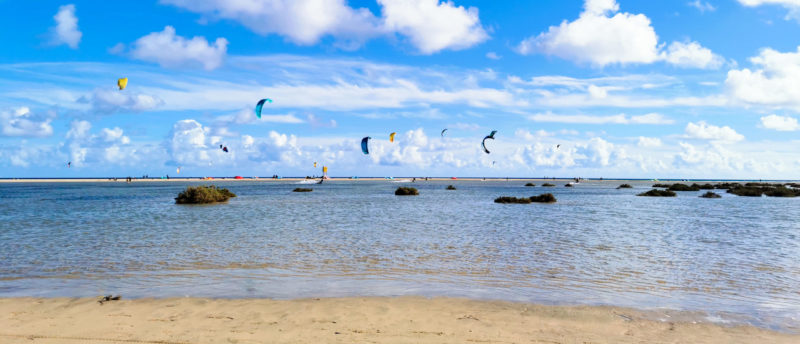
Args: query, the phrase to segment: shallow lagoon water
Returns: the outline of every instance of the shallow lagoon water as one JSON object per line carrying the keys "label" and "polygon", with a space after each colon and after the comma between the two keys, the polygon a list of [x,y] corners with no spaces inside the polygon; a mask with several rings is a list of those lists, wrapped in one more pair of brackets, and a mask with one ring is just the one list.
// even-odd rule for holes
{"label": "shallow lagoon water", "polygon": [[[0,183],[0,297],[27,296],[93,296],[110,293],[133,297],[170,297],[175,296],[299,298],[304,297],[421,295],[466,297],[557,304],[615,305],[646,309],[704,311],[704,318],[725,323],[747,323],[775,329],[799,331],[800,322],[800,199],[738,197],[719,191],[723,199],[699,199],[700,192],[679,192],[677,198],[635,197],[650,188],[650,182],[633,182],[634,189],[616,189],[620,182],[584,182],[573,188],[524,187],[520,181],[455,181],[456,191],[444,190],[450,182],[335,181],[313,186],[312,193],[293,193],[294,181],[213,181],[240,196],[225,204],[196,206],[175,205],[173,199],[185,186],[209,183],[156,182],[116,183]],[[493,204],[495,196],[528,196],[551,192],[558,198],[557,204]],[[421,196],[399,197],[392,193],[397,186],[415,186]]]}

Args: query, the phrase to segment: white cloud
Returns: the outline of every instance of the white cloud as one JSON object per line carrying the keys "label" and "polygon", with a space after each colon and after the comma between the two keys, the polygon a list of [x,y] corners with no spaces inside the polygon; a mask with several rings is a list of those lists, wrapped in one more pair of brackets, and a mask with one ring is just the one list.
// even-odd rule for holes
{"label": "white cloud", "polygon": [[673,65],[686,68],[716,69],[722,66],[724,62],[723,58],[713,53],[710,49],[703,47],[698,42],[689,42],[685,43],[679,42],[672,42],[664,53],[662,51],[662,58],[667,62]]}
{"label": "white cloud", "polygon": [[612,154],[619,154],[615,150],[615,145],[601,138],[596,137],[589,140],[586,144],[578,145],[578,153],[582,153],[585,155],[588,162],[602,166],[607,166],[611,164]]}
{"label": "white cloud", "polygon": [[647,64],[662,60],[679,67],[708,68],[718,68],[721,64],[721,58],[715,55],[708,49],[695,42],[685,43],[673,42],[667,51],[661,51],[657,36],[649,18],[642,14],[632,14],[625,12],[619,12],[619,6],[615,0],[585,0],[584,11],[572,22],[564,21],[558,26],[551,26],[548,31],[525,39],[517,47],[518,52],[524,55],[539,53],[556,56],[579,63],[587,63],[597,67],[615,64]]}
{"label": "white cloud", "polygon": [[574,124],[672,124],[674,121],[659,114],[653,113],[636,116],[628,116],[624,114],[605,116],[581,115],[563,115],[547,112],[530,115],[528,119],[539,122],[565,123]]}
{"label": "white cloud", "polygon": [[123,135],[123,130],[118,127],[114,127],[113,129],[105,128],[102,129],[101,134],[102,140],[106,142],[118,142],[122,144],[129,144],[130,140],[127,136]]}
{"label": "white cloud", "polygon": [[399,33],[408,37],[413,45],[423,54],[430,54],[446,49],[458,50],[467,48],[484,41],[488,39],[488,35],[481,25],[477,8],[457,6],[452,1],[439,2],[439,0],[377,0],[382,6],[382,12],[386,28]]}
{"label": "white cloud", "polygon": [[501,56],[494,52],[487,52],[485,56],[490,59],[494,60],[498,60],[502,58]]}
{"label": "white cloud", "polygon": [[212,70],[221,66],[226,54],[228,41],[224,38],[217,38],[212,46],[205,38],[197,36],[189,39],[176,35],[175,29],[171,26],[166,26],[163,31],[151,33],[136,40],[131,47],[130,56],[143,61],[154,62],[166,67],[176,67],[200,65],[207,70]]}
{"label": "white cloud", "polygon": [[725,81],[726,86],[732,98],[746,104],[761,105],[778,108],[787,107],[800,110],[800,45],[795,52],[782,53],[768,48],[761,51],[759,55],[751,58],[751,63],[756,67],[752,70],[747,68],[739,70],[730,70]]}
{"label": "white cloud", "polygon": [[800,124],[798,124],[798,120],[795,118],[787,116],[780,116],[773,114],[760,118],[760,123],[763,128],[775,130],[780,131],[795,131],[800,130]]}
{"label": "white cloud", "polygon": [[4,111],[0,112],[0,125],[2,128],[2,135],[7,136],[47,137],[53,134],[53,128],[51,123],[56,114],[52,112],[46,112],[41,114],[37,113],[32,113],[28,107],[21,107],[8,111]]}
{"label": "white cloud", "polygon": [[86,120],[75,120],[70,123],[70,128],[64,137],[68,140],[62,147],[66,152],[69,161],[73,167],[80,168],[92,163],[101,164],[111,164],[133,166],[141,163],[145,159],[149,163],[160,157],[153,152],[141,147],[132,146],[130,138],[124,134],[123,130],[118,127],[101,129],[100,134],[91,134],[92,125]]}
{"label": "white cloud", "polygon": [[701,139],[715,141],[735,142],[743,140],[744,136],[738,133],[733,129],[727,126],[717,127],[719,126],[710,125],[703,121],[695,123],[688,123],[685,129],[685,134],[687,138]]}
{"label": "white cloud", "polygon": [[242,109],[234,113],[226,115],[218,116],[214,121],[222,125],[235,124],[246,124],[269,123],[276,123],[295,124],[306,123],[303,119],[297,117],[293,114],[272,115],[262,114],[261,118],[258,118],[252,109]]}
{"label": "white cloud", "polygon": [[297,44],[310,45],[317,43],[323,36],[329,35],[352,44],[358,44],[369,38],[383,33],[379,21],[369,10],[364,8],[356,9],[349,7],[344,0],[257,0],[239,1],[217,0],[161,0],[161,3],[174,5],[195,12],[206,14],[213,18],[231,19],[237,21],[258,34],[278,34]]}
{"label": "white cloud", "polygon": [[477,8],[457,6],[452,1],[426,0],[409,0],[377,1],[381,7],[382,17],[378,18],[366,8],[352,8],[343,0],[260,0],[238,1],[212,0],[161,0],[161,3],[173,5],[216,18],[231,19],[239,22],[258,34],[278,34],[297,44],[304,45],[316,44],[325,36],[333,36],[339,45],[346,48],[354,48],[371,38],[396,33],[407,37],[413,46],[422,54],[432,54],[446,49],[457,50],[470,47],[487,39],[488,35],[480,23]]}
{"label": "white cloud", "polygon": [[673,120],[662,115],[657,113],[648,113],[648,114],[636,116],[632,116],[630,119],[630,123],[639,124],[671,124],[675,122]]}
{"label": "white cloud", "polygon": [[663,144],[659,138],[655,138],[639,136],[637,143],[637,146],[642,147],[652,148],[653,147],[659,147]]}
{"label": "white cloud", "polygon": [[307,114],[307,121],[312,127],[313,128],[334,128],[338,126],[337,122],[333,119],[328,120],[330,121],[325,121],[325,120],[313,114]]}
{"label": "white cloud", "polygon": [[755,7],[765,5],[779,5],[785,8],[789,11],[787,14],[786,19],[794,19],[800,21],[800,0],[737,0],[743,5],[749,7]]}
{"label": "white cloud", "polygon": [[210,129],[204,127],[198,122],[194,120],[188,119],[179,121],[174,124],[169,136],[167,143],[167,150],[170,155],[171,159],[181,166],[200,165],[204,165],[210,162],[213,152],[218,157],[225,157],[219,152],[223,152],[215,147],[218,141],[209,136]]}
{"label": "white cloud", "polygon": [[56,22],[56,26],[51,29],[51,40],[54,45],[67,44],[71,49],[77,49],[83,34],[78,28],[78,20],[75,14],[75,6],[71,4],[60,6],[60,8],[56,15],[53,17]]}
{"label": "white cloud", "polygon": [[705,11],[712,12],[716,10],[716,8],[710,3],[705,1],[699,0],[695,0],[687,3],[688,5],[697,9],[702,13],[707,12]]}
{"label": "white cloud", "polygon": [[91,95],[83,96],[77,100],[80,103],[88,103],[91,107],[92,111],[99,114],[111,114],[119,112],[139,112],[153,110],[165,104],[164,101],[157,97],[152,95],[123,91],[104,89],[95,89]]}

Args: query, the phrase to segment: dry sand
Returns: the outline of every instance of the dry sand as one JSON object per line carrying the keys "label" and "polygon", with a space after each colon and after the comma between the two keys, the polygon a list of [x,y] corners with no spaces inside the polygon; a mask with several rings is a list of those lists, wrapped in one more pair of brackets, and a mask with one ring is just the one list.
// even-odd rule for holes
{"label": "dry sand", "polygon": [[628,343],[800,343],[800,336],[773,332],[752,327],[725,327],[706,323],[647,321],[648,314],[629,309],[606,307],[573,307],[545,306],[517,303],[441,298],[399,297],[395,298],[344,298],[292,300],[246,299],[229,300],[192,298],[123,300],[107,302],[101,305],[95,299],[37,298],[0,298],[0,343],[330,343]]}

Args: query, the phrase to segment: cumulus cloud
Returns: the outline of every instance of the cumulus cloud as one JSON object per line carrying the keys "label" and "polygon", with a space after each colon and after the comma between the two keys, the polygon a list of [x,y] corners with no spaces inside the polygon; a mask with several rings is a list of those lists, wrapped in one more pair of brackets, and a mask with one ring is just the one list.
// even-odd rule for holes
{"label": "cumulus cloud", "polygon": [[377,0],[381,5],[384,22],[387,29],[397,32],[408,37],[412,44],[423,54],[430,54],[446,49],[458,50],[470,47],[487,39],[488,35],[481,25],[478,14],[478,9],[474,7],[465,8],[461,6],[456,6],[452,1],[439,2],[439,0]]}
{"label": "cumulus cloud", "polygon": [[213,44],[209,44],[205,37],[196,36],[190,39],[176,35],[176,30],[171,26],[166,26],[163,31],[151,33],[136,40],[131,47],[130,56],[135,59],[157,63],[165,67],[201,66],[207,70],[212,70],[221,66],[226,54],[228,41],[224,38],[217,38]]}
{"label": "cumulus cloud", "polygon": [[708,49],[695,42],[684,43],[674,42],[666,51],[662,51],[658,38],[649,18],[642,14],[633,14],[619,11],[619,6],[615,0],[585,0],[584,10],[576,20],[570,22],[565,20],[558,26],[551,26],[548,31],[525,39],[517,46],[517,51],[524,55],[539,53],[555,56],[580,63],[586,63],[598,67],[614,64],[646,64],[662,61],[681,67],[706,68],[718,68],[721,64],[721,58],[715,55]]}
{"label": "cumulus cloud", "polygon": [[702,46],[696,42],[674,42],[669,45],[666,51],[661,53],[661,58],[670,64],[680,67],[689,68],[712,69],[717,69],[723,65],[724,59],[720,56],[715,54],[709,49]]}
{"label": "cumulus cloud", "polygon": [[734,69],[728,72],[725,84],[732,98],[746,104],[761,105],[778,108],[785,107],[800,109],[800,45],[795,52],[782,53],[768,48],[761,51],[758,56],[749,59],[754,66],[753,70],[746,68],[738,70]]}
{"label": "cumulus cloud", "polygon": [[718,126],[710,125],[703,121],[695,123],[688,123],[685,129],[685,134],[687,138],[701,139],[706,140],[717,141],[734,142],[743,140],[744,136],[738,133],[733,129],[727,126],[718,127]]}
{"label": "cumulus cloud", "polygon": [[258,34],[278,34],[299,45],[310,45],[318,43],[323,37],[330,36],[337,40],[340,46],[353,48],[374,37],[397,33],[408,38],[411,44],[421,53],[430,54],[447,49],[455,50],[467,48],[488,39],[488,35],[480,23],[477,8],[457,6],[452,1],[424,0],[377,1],[381,6],[382,17],[377,17],[366,8],[352,8],[343,0],[262,0],[240,1],[210,0],[161,0],[161,3],[173,5],[214,18],[230,19],[239,22]]}
{"label": "cumulus cloud", "polygon": [[798,120],[795,118],[787,116],[780,116],[773,114],[759,118],[761,127],[774,130],[781,131],[795,131],[800,130],[800,124],[798,124]]}
{"label": "cumulus cloud", "polygon": [[258,34],[278,34],[297,44],[304,45],[316,44],[323,36],[330,35],[339,39],[354,42],[361,42],[366,39],[382,33],[379,20],[366,8],[354,9],[348,6],[345,0],[262,0],[240,1],[214,0],[161,0],[161,3],[177,6],[191,11],[205,14],[211,17],[235,20]]}
{"label": "cumulus cloud", "polygon": [[79,98],[77,102],[89,104],[93,113],[104,114],[111,114],[119,112],[139,112],[153,110],[165,104],[164,101],[158,97],[146,94],[127,92],[121,92],[116,90],[102,89],[95,89],[92,94]]}
{"label": "cumulus cloud", "polygon": [[122,129],[118,127],[101,129],[100,134],[91,134],[92,125],[88,121],[82,120],[75,120],[70,123],[70,128],[65,136],[66,142],[62,147],[65,151],[73,167],[79,168],[91,163],[116,164],[133,166],[140,163],[144,155],[151,159],[156,158],[152,152],[142,151],[137,148],[129,145],[131,141],[129,137],[125,135]]}
{"label": "cumulus cloud", "polygon": [[794,19],[800,21],[800,1],[796,0],[737,0],[743,5],[749,7],[755,7],[765,5],[778,5],[783,7],[788,10],[786,17],[786,19]]}
{"label": "cumulus cloud", "polygon": [[167,150],[172,160],[180,165],[203,165],[211,161],[212,153],[217,153],[218,149],[211,149],[219,142],[219,138],[215,139],[209,135],[210,129],[203,126],[195,120],[187,119],[174,123],[167,142]]}
{"label": "cumulus cloud", "polygon": [[655,138],[647,137],[640,136],[637,141],[637,146],[642,147],[659,147],[663,144],[659,138]]}
{"label": "cumulus cloud", "polygon": [[65,44],[72,49],[77,49],[83,34],[78,28],[78,20],[75,14],[75,6],[71,4],[60,6],[60,8],[56,15],[53,17],[56,23],[55,27],[51,28],[51,40],[54,45],[58,45]]}
{"label": "cumulus cloud", "polygon": [[34,113],[27,107],[20,107],[12,110],[0,112],[0,125],[2,128],[2,135],[7,136],[45,137],[53,134],[53,129],[51,123],[56,114],[51,111],[40,113]]}

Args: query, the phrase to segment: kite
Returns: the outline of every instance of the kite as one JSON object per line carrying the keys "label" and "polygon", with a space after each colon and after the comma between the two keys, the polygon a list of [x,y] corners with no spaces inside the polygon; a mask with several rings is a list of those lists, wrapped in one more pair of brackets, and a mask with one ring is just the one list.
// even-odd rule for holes
{"label": "kite", "polygon": [[485,152],[485,153],[490,154],[490,151],[486,148],[485,143],[485,142],[488,138],[489,139],[495,140],[494,135],[495,135],[497,131],[495,130],[493,130],[490,134],[485,137],[484,138],[481,144],[482,147]]}
{"label": "kite", "polygon": [[257,104],[255,108],[255,111],[256,115],[259,119],[261,118],[262,108],[265,102],[273,103],[272,102],[272,100],[268,98],[264,98],[266,99],[261,99]]}
{"label": "kite", "polygon": [[364,137],[361,142],[361,146],[362,150],[363,153],[368,155],[369,154],[368,145],[368,140],[372,138],[370,137]]}

